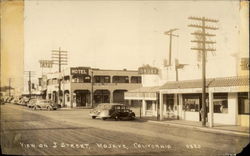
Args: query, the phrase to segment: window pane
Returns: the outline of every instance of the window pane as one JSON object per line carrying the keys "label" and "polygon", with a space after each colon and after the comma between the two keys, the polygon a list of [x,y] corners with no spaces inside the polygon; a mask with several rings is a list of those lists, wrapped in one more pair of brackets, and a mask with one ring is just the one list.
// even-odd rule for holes
{"label": "window pane", "polygon": [[248,114],[250,113],[249,110],[249,104],[248,93],[246,92],[242,93],[238,93],[238,98],[239,110],[239,114]]}
{"label": "window pane", "polygon": [[152,110],[152,101],[146,101],[146,110]]}
{"label": "window pane", "polygon": [[214,107],[214,113],[228,113],[228,94],[226,93],[214,93],[214,97],[213,101]]}

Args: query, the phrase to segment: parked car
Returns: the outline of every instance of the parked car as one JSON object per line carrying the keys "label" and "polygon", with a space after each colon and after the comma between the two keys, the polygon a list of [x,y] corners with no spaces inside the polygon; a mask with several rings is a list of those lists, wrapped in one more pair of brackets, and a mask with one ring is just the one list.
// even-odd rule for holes
{"label": "parked car", "polygon": [[22,97],[19,101],[18,104],[23,106],[27,106],[27,104],[28,102],[26,97]]}
{"label": "parked car", "polygon": [[102,103],[97,106],[97,107],[90,111],[89,115],[93,118],[91,119],[100,118],[104,120],[105,120],[109,118],[117,120],[134,120],[135,118],[135,113],[126,106],[122,104],[112,103]]}
{"label": "parked car", "polygon": [[18,104],[19,100],[19,98],[18,97],[14,97],[12,101],[11,99],[11,103],[16,104]]}
{"label": "parked car", "polygon": [[28,109],[29,108],[33,108],[35,104],[38,99],[36,99],[32,98],[31,100],[30,98],[27,104]]}
{"label": "parked car", "polygon": [[36,100],[35,104],[34,102],[33,110],[42,109],[52,110],[56,110],[57,108],[57,104],[56,104],[53,102],[49,100],[44,100],[38,99],[40,100]]}
{"label": "parked car", "polygon": [[12,99],[13,101],[13,97],[6,97],[5,99],[5,103],[10,103],[11,101]]}

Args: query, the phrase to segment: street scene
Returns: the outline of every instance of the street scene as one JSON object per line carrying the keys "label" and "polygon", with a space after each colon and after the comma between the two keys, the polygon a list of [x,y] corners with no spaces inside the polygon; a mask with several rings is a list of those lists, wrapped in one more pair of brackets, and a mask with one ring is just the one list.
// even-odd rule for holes
{"label": "street scene", "polygon": [[1,81],[0,85],[1,137],[1,154],[12,155],[140,155],[229,156],[236,155],[246,149],[249,144],[249,125],[250,117],[249,96],[249,13],[249,2],[240,0],[220,1],[159,1],[155,0],[143,1],[70,1],[14,0],[1,2]]}
{"label": "street scene", "polygon": [[3,152],[10,154],[27,155],[108,155],[106,154],[115,155],[181,155],[205,155],[225,155],[239,153],[249,140],[248,136],[229,134],[226,135],[222,133],[201,131],[190,128],[182,128],[147,122],[146,120],[138,119],[131,121],[122,121],[93,119],[88,115],[89,111],[88,109],[69,110],[47,111],[40,110],[34,111],[26,107],[13,104],[6,104],[1,106],[1,122],[3,134],[1,135]]}

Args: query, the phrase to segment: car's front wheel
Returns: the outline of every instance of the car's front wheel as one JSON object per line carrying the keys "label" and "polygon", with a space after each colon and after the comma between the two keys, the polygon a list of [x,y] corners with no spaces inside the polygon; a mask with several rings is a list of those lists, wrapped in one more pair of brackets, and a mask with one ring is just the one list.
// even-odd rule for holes
{"label": "car's front wheel", "polygon": [[116,122],[117,121],[121,120],[120,119],[120,118],[117,114],[115,117]]}
{"label": "car's front wheel", "polygon": [[51,111],[52,109],[51,105],[50,107],[49,105],[47,108],[48,111]]}
{"label": "car's front wheel", "polygon": [[31,109],[36,110],[37,110],[37,106],[35,106]]}
{"label": "car's front wheel", "polygon": [[92,116],[92,119],[96,119],[96,116]]}

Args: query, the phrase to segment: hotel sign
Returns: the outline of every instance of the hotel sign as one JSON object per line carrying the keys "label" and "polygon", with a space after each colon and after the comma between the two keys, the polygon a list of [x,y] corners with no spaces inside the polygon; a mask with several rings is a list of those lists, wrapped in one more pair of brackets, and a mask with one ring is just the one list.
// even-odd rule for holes
{"label": "hotel sign", "polygon": [[71,68],[71,75],[89,75],[89,68],[81,67],[74,67],[76,68]]}

